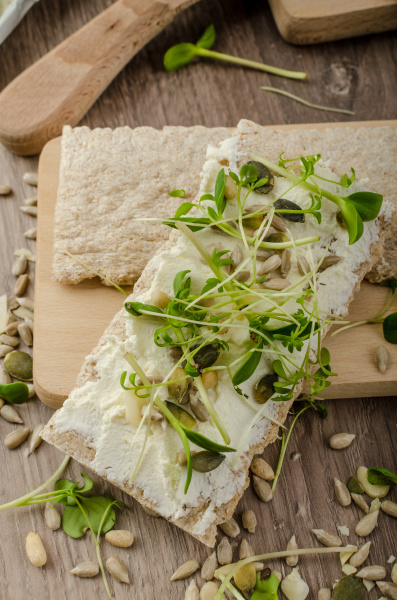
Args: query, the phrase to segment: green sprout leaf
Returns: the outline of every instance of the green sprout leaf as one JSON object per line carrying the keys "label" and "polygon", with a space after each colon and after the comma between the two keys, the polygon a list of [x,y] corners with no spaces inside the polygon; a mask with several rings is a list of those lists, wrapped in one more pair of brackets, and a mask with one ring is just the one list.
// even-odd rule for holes
{"label": "green sprout leaf", "polygon": [[367,470],[367,479],[372,485],[376,485],[393,486],[397,485],[397,475],[385,469],[381,468],[375,468],[373,467]]}
{"label": "green sprout leaf", "polygon": [[24,383],[20,382],[15,382],[10,384],[0,385],[0,398],[7,401],[11,404],[22,404],[26,402],[28,398],[29,394],[29,390],[28,386]]}
{"label": "green sprout leaf", "polygon": [[389,315],[384,319],[383,324],[383,333],[385,340],[391,343],[397,344],[397,311]]}
{"label": "green sprout leaf", "polygon": [[202,37],[197,41],[196,46],[203,48],[210,49],[213,45],[214,44],[216,39],[216,35],[214,25],[211,24],[205,31]]}
{"label": "green sprout leaf", "polygon": [[146,304],[139,302],[125,302],[124,306],[127,312],[137,317],[143,315],[142,310],[150,312],[159,313],[159,315],[164,316],[164,313],[157,307],[153,305]]}
{"label": "green sprout leaf", "polygon": [[353,204],[360,216],[363,222],[368,222],[374,220],[378,215],[382,206],[383,198],[381,194],[369,192],[357,192],[343,198]]}
{"label": "green sprout leaf", "polygon": [[176,189],[169,192],[169,196],[174,197],[184,197],[185,195],[185,190],[181,189]]}
{"label": "green sprout leaf", "polygon": [[[93,532],[98,533],[101,522],[105,512],[108,511],[107,515],[105,521],[102,525],[100,533],[104,534],[112,529],[114,525],[116,517],[115,511],[113,507],[108,510],[109,504],[109,499],[101,496],[94,496],[89,498],[81,498],[79,501],[90,522]],[[73,538],[79,538],[83,536],[87,529],[87,521],[80,507],[77,504],[73,506],[67,506],[63,512],[62,519],[62,527],[66,534]]]}
{"label": "green sprout leaf", "polygon": [[187,438],[192,442],[198,446],[204,449],[211,451],[220,453],[223,452],[235,452],[236,450],[228,446],[221,445],[214,442],[210,440],[201,434],[186,427],[182,425],[182,428],[185,433]]}
{"label": "green sprout leaf", "polygon": [[262,580],[260,571],[258,572],[256,578],[256,584],[254,592],[252,596],[251,595],[251,600],[278,600],[277,591],[280,583],[277,577],[273,573],[268,577]]}
{"label": "green sprout leaf", "polygon": [[263,348],[264,342],[264,338],[260,337],[255,347],[256,348],[245,360],[240,366],[234,374],[232,380],[233,386],[238,386],[242,383],[248,380],[255,371],[260,361],[262,354],[259,350]]}
{"label": "green sprout leaf", "polygon": [[169,49],[166,53],[164,57],[164,66],[167,71],[171,72],[177,70],[186,65],[190,63],[193,58],[197,55],[197,49],[195,45],[190,43],[183,43],[174,46]]}
{"label": "green sprout leaf", "polygon": [[186,275],[192,271],[188,270],[186,270],[178,272],[174,279],[173,286],[174,294],[176,298],[180,297],[178,296],[180,292],[183,287],[181,287],[183,283],[183,281]]}

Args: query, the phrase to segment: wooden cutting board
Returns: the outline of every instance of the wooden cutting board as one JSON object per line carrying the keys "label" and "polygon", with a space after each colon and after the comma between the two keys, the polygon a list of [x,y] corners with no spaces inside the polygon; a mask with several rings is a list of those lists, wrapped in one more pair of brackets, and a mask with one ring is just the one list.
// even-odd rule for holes
{"label": "wooden cutting board", "polygon": [[338,0],[326,1],[322,0],[315,2],[311,0],[268,0],[277,26],[282,36],[286,41],[296,44],[310,44],[347,38],[390,30],[397,28],[397,0]]}
{"label": "wooden cutting board", "polygon": [[[60,156],[60,137],[47,143],[40,157],[39,170],[39,214],[38,218],[35,308],[34,379],[38,395],[44,403],[54,408],[59,408],[73,387],[85,356],[89,354],[116,312],[121,308],[124,298],[118,291],[101,284],[98,278],[75,285],[62,285],[51,280],[51,274],[54,216],[58,183]],[[331,352],[333,369],[338,375],[323,395],[327,398],[346,398],[395,395],[397,390],[397,346],[384,341],[380,325],[368,325],[357,328],[348,334],[344,332],[325,342]],[[372,317],[385,305],[389,293],[389,289],[363,282],[362,289],[351,306],[349,319],[356,321]],[[375,349],[380,345],[386,345],[390,355],[390,365],[385,374],[381,375],[374,362]],[[397,121],[349,123],[349,127],[390,125],[397,126]],[[341,123],[310,124],[310,127],[321,129],[332,126],[341,126]],[[307,125],[284,125],[281,129],[307,128]],[[397,311],[397,299],[392,307]]]}

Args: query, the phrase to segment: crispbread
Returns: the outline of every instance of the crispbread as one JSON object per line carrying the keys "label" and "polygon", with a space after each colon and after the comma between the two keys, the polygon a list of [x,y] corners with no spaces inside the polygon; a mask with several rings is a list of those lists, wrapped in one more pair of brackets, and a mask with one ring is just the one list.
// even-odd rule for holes
{"label": "crispbread", "polygon": [[[216,508],[216,519],[206,529],[204,533],[198,535],[194,526],[202,518],[209,503],[209,498],[202,498],[201,503],[181,519],[171,517],[169,520],[210,547],[215,545],[216,525],[230,518],[244,490],[248,484],[248,467],[253,455],[261,452],[266,445],[273,442],[277,434],[276,427],[262,418],[261,424],[263,436],[260,442],[252,445],[243,455],[239,469],[234,473],[234,477],[241,480],[238,491],[226,502]],[[236,137],[239,157],[239,167],[254,151],[274,160],[283,148],[290,156],[293,149],[281,138],[277,138],[277,142],[268,143],[268,131],[245,121],[241,123],[243,134]],[[74,431],[60,433],[57,429],[56,420],[54,416],[43,432],[42,437],[92,469],[95,450],[92,440],[88,436],[84,439]],[[107,342],[106,335],[113,334],[123,341],[126,336],[125,324],[122,309],[114,319],[90,357],[84,364],[77,383],[78,388],[83,386],[88,380],[96,380],[95,364],[97,355]],[[357,280],[352,295],[339,312],[342,316],[346,313],[354,292],[358,290],[365,273],[379,257],[382,248],[383,238],[387,235],[390,224],[380,217],[377,222],[378,239],[371,244],[369,260],[360,264],[355,273]],[[153,510],[158,511],[158,507],[144,497],[144,489],[106,476],[104,471],[101,475]],[[143,291],[148,290],[155,275],[157,261],[151,260],[143,272],[130,299],[136,299]],[[292,402],[275,404],[276,418],[283,424]],[[173,232],[169,241],[164,244],[162,251],[166,250],[174,244],[179,233]],[[298,387],[295,397],[301,392]]]}
{"label": "crispbread", "polygon": [[[193,199],[199,186],[201,170],[209,143],[216,144],[230,135],[231,130],[226,128],[184,127],[166,127],[160,131],[150,127],[106,129],[72,128],[68,126],[63,129],[60,175],[54,225],[53,279],[61,283],[75,284],[85,279],[95,277],[93,273],[68,256],[65,249],[102,275],[119,284],[132,284],[138,279],[148,261],[170,234],[160,220],[173,214],[183,199],[170,197],[169,192],[174,189],[185,189],[187,201]],[[158,221],[134,221],[144,217],[161,219]]]}

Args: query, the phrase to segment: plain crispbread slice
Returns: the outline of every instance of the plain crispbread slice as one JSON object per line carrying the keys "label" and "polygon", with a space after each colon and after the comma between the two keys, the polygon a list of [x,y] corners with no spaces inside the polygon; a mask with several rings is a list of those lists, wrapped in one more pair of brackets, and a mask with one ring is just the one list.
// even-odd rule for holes
{"label": "plain crispbread slice", "polygon": [[[104,276],[119,284],[132,284],[138,279],[148,261],[168,237],[169,233],[160,220],[173,214],[183,200],[168,196],[172,189],[185,189],[187,201],[193,199],[199,186],[201,170],[209,143],[216,144],[230,135],[231,130],[226,128],[184,127],[166,127],[160,131],[150,127],[107,129],[72,128],[68,126],[63,130],[60,175],[54,225],[53,278],[60,283],[76,284],[85,279],[95,277],[93,273],[68,256],[66,250]],[[161,219],[157,222],[133,220],[146,217]]]}
{"label": "plain crispbread slice", "polygon": [[[198,534],[194,526],[202,519],[211,501],[211,497],[203,497],[197,507],[191,509],[182,519],[168,516],[169,520],[207,545],[211,546],[215,545],[216,525],[230,518],[248,483],[248,466],[253,455],[261,452],[265,446],[275,440],[278,429],[263,418],[258,424],[262,437],[260,442],[252,445],[244,454],[239,468],[233,475],[239,482],[238,491],[222,505],[216,506],[215,512],[215,520],[208,525],[204,532]],[[281,135],[277,135],[274,140],[269,139],[267,130],[244,120],[240,125],[237,137],[233,139],[237,146],[238,168],[253,152],[265,155],[274,161],[282,150],[289,155],[293,154],[295,141],[286,141]],[[94,471],[93,464],[96,451],[93,441],[88,435],[84,439],[74,431],[58,431],[55,415],[42,433],[43,438],[69,454]],[[358,290],[365,273],[379,257],[384,239],[388,232],[388,224],[382,216],[374,226],[374,237],[370,247],[370,258],[359,265],[355,272],[356,282],[349,300],[339,308],[338,315],[346,313],[354,292]],[[80,389],[85,383],[96,379],[95,365],[96,356],[107,343],[106,334],[112,334],[120,340],[125,340],[126,333],[122,310],[116,316],[93,352],[84,364],[76,386]],[[105,471],[98,473],[153,510],[159,511],[159,507],[144,497],[145,489],[107,476]],[[149,288],[156,271],[156,260],[151,260],[143,272],[130,299],[134,299]],[[291,402],[287,403],[274,403],[277,421],[283,423],[287,415]],[[173,245],[178,234],[174,232],[163,248],[165,250]],[[323,152],[324,158],[327,158],[326,147]],[[301,390],[296,389],[295,398]]]}

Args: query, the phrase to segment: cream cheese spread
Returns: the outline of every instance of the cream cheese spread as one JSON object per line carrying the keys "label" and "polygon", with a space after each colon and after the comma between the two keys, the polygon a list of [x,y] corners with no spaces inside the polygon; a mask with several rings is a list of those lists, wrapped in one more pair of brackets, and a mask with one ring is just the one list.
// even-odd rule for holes
{"label": "cream cheese spread", "polygon": [[[265,352],[254,375],[240,386],[247,398],[236,393],[226,370],[218,372],[219,379],[216,389],[209,391],[210,399],[230,435],[232,447],[238,448],[245,439],[243,451],[236,465],[232,466],[235,455],[231,452],[216,470],[204,474],[194,472],[188,492],[184,494],[186,467],[179,466],[176,456],[182,445],[177,433],[166,421],[153,422],[141,466],[134,482],[162,516],[175,519],[184,516],[207,500],[209,505],[203,517],[195,526],[195,533],[200,536],[216,519],[216,508],[226,503],[242,490],[246,479],[245,470],[240,468],[246,461],[245,454],[249,447],[265,439],[270,427],[269,419],[277,419],[279,403],[270,401],[264,406],[256,404],[253,394],[254,384],[265,374],[271,372],[271,363],[278,356],[271,352]],[[123,357],[126,351],[133,354],[148,377],[166,376],[174,364],[166,350],[154,344],[153,335],[159,323],[129,316],[126,311],[127,337],[125,342],[112,335],[106,336],[106,344],[90,360],[95,361],[97,379],[75,389],[56,416],[56,425],[59,433],[73,430],[87,439],[96,452],[91,465],[94,470],[117,484],[128,483],[145,436],[144,427],[131,449],[136,428],[126,421],[122,387],[119,382],[122,371],[133,372]],[[319,242],[292,250],[291,267],[288,279],[292,284],[303,277],[298,271],[297,252],[312,265],[319,261],[328,246],[329,252],[343,258],[341,262],[316,275],[318,304],[323,314],[345,315],[345,306],[358,280],[355,270],[370,257],[371,246],[378,238],[378,226],[376,221],[365,224],[363,237],[352,246],[348,246],[348,234],[336,221],[337,206],[324,198],[322,202],[322,224],[318,224],[313,215],[307,215],[304,223],[287,223],[290,234],[294,239],[315,235],[321,237]],[[208,278],[214,276],[191,242],[181,235],[176,243],[151,259],[155,273],[150,289],[133,300],[150,303],[152,291],[161,290],[173,297],[172,281],[178,271],[191,269],[192,293],[199,293]],[[236,136],[221,143],[219,148],[209,147],[202,177],[201,193],[213,193],[216,177],[221,167],[221,161],[228,160],[231,170],[237,171]],[[241,355],[250,343],[248,328],[230,327],[222,336],[230,345],[229,362]],[[220,433],[211,421],[197,423],[196,430],[218,443],[223,443]],[[302,208],[310,206],[309,194],[298,186],[286,196]],[[219,242],[230,244],[230,240],[210,229],[197,233],[204,245]],[[281,194],[291,186],[283,177],[275,177],[274,188],[266,198],[267,203]],[[364,189],[356,181],[347,192],[333,183],[322,182],[323,188],[341,195]],[[316,172],[327,179],[338,180],[326,163],[317,163]],[[253,192],[247,202],[247,207],[264,202],[262,195]],[[292,314],[299,308],[293,298],[283,308]],[[236,215],[235,207],[227,205],[224,216]],[[306,351],[307,341],[300,353],[294,350],[294,357],[299,358]],[[260,419],[252,426],[259,409],[263,411]],[[165,386],[159,393],[165,401],[167,393]],[[221,355],[217,365],[226,364]]]}

